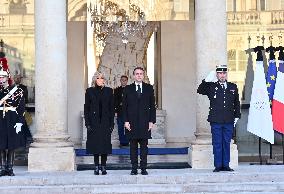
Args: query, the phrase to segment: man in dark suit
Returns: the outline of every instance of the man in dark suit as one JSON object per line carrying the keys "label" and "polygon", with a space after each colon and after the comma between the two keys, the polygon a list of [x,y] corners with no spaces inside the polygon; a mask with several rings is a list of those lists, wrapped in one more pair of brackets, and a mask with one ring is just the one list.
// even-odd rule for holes
{"label": "man in dark suit", "polygon": [[126,131],[126,135],[130,141],[130,157],[132,166],[131,175],[137,175],[138,161],[138,142],[140,145],[140,166],[142,175],[147,175],[148,173],[146,170],[147,167],[148,141],[151,137],[151,131],[156,121],[156,113],[154,92],[153,87],[149,84],[143,82],[144,76],[144,69],[140,67],[136,67],[133,72],[135,82],[125,87],[123,98],[123,112]]}
{"label": "man in dark suit", "polygon": [[120,79],[121,85],[114,90],[114,102],[115,114],[117,117],[118,132],[120,144],[120,146],[127,146],[129,145],[129,141],[126,137],[124,129],[124,125],[122,111],[122,102],[123,92],[128,82],[128,78],[126,75],[122,75]]}
{"label": "man in dark suit", "polygon": [[215,168],[213,172],[226,171],[234,171],[229,167],[230,157],[230,144],[233,133],[233,129],[241,115],[240,110],[240,104],[238,90],[237,85],[233,83],[227,81],[227,65],[220,65],[222,66],[217,66],[216,71],[212,71],[202,82],[199,86],[197,90],[198,94],[207,95],[210,101],[210,109],[208,118],[208,122],[210,122],[211,128],[213,149],[214,159],[214,164]]}

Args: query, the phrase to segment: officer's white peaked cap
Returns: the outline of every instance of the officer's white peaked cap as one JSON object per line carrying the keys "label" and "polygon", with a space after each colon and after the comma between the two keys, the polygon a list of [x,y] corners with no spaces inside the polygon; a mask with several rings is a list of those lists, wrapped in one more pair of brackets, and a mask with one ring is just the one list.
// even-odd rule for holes
{"label": "officer's white peaked cap", "polygon": [[227,72],[227,65],[217,65],[216,68],[216,72]]}

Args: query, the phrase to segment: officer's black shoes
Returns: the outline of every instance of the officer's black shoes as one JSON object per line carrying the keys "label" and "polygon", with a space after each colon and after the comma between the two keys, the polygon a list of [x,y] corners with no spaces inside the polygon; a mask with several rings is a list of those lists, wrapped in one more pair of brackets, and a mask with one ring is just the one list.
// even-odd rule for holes
{"label": "officer's black shoes", "polygon": [[223,171],[231,171],[229,172],[235,171],[233,169],[228,166],[227,167],[223,167],[222,170]]}
{"label": "officer's black shoes", "polygon": [[148,171],[147,173],[146,169],[141,169],[141,175],[148,175]]}
{"label": "officer's black shoes", "polygon": [[99,166],[95,166],[94,175],[99,175]]}
{"label": "officer's black shoes", "polygon": [[8,168],[7,170],[6,168],[6,175],[9,176],[15,176],[14,172],[13,174],[13,169],[12,168]]}
{"label": "officer's black shoes", "polygon": [[106,167],[107,166],[101,166],[102,175],[106,175],[107,174]]}
{"label": "officer's black shoes", "polygon": [[130,175],[137,175],[138,173],[137,169],[132,169]]}
{"label": "officer's black shoes", "polygon": [[230,172],[235,171],[233,169],[228,166],[226,167],[217,167],[212,171],[215,172],[226,171]]}
{"label": "officer's black shoes", "polygon": [[218,172],[222,171],[222,167],[217,167],[212,171],[214,172]]}

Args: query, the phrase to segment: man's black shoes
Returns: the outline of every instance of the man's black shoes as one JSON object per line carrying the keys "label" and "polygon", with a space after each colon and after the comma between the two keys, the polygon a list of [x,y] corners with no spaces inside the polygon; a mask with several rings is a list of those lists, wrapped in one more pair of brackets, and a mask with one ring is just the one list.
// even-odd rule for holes
{"label": "man's black shoes", "polygon": [[130,176],[131,175],[137,175],[138,173],[138,171],[136,170],[131,170]]}
{"label": "man's black shoes", "polygon": [[147,173],[146,169],[141,169],[141,175],[148,175],[148,171]]}
{"label": "man's black shoes", "polygon": [[6,176],[7,174],[6,170],[5,169],[1,169],[0,172],[0,176]]}
{"label": "man's black shoes", "polygon": [[15,175],[12,168],[8,168],[6,174],[8,176],[15,176]]}

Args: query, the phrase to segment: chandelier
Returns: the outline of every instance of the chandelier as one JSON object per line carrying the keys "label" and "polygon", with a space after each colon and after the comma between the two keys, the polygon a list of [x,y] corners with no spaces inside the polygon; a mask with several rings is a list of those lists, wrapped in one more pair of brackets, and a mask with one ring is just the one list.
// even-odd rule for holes
{"label": "chandelier", "polygon": [[90,3],[88,7],[88,11],[91,16],[91,26],[93,27],[95,38],[96,36],[97,41],[101,42],[105,44],[106,37],[114,33],[120,35],[123,43],[127,44],[130,36],[136,36],[140,34],[138,33],[143,33],[143,28],[148,24],[145,17],[145,13],[137,6],[129,1],[128,6],[128,10],[121,9],[119,5],[109,0],[96,0],[94,4]]}

